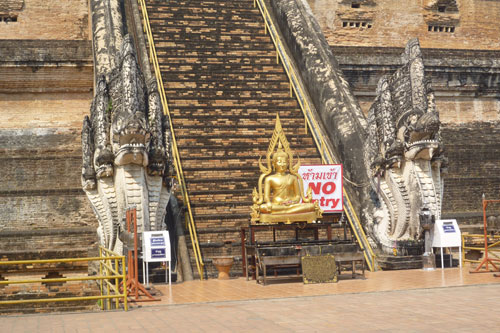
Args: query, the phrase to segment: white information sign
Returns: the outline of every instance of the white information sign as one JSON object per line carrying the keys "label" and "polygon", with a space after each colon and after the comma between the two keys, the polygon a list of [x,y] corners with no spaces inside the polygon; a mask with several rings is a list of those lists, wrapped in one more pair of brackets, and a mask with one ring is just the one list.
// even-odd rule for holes
{"label": "white information sign", "polygon": [[461,248],[462,244],[461,233],[457,221],[454,219],[449,219],[445,220],[436,220],[434,226],[431,236],[432,236],[432,248],[440,248],[442,266],[440,267],[444,268],[443,257],[443,248],[450,247],[459,247],[459,256],[460,268],[461,266]]}
{"label": "white information sign", "polygon": [[303,180],[304,189],[304,194],[306,194],[308,188],[312,188],[312,193],[313,201],[318,201],[321,208],[325,213],[338,212],[343,211],[343,186],[342,165],[338,164],[333,165],[304,165],[299,168],[299,173]]}
{"label": "white information sign", "polygon": [[149,262],[168,262],[168,277],[169,285],[171,282],[171,268],[170,270],[171,263],[170,240],[168,231],[165,230],[161,231],[147,231],[143,232],[142,241],[143,267],[143,279],[149,286],[148,265]]}

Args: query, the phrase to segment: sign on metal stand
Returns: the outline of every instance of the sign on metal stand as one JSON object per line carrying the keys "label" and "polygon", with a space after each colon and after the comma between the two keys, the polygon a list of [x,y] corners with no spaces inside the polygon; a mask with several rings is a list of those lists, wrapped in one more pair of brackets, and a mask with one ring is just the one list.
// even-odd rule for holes
{"label": "sign on metal stand", "polygon": [[[432,247],[435,248],[435,247],[440,248],[441,260],[441,268],[444,269],[444,261],[443,248],[448,247],[459,247],[459,258],[461,258],[462,247],[461,232],[455,219],[450,219],[448,220],[436,220],[433,231],[432,239]],[[462,263],[459,259],[460,267],[462,267]],[[450,265],[451,268],[454,265]],[[452,262],[451,256],[450,261]]]}
{"label": "sign on metal stand", "polygon": [[149,262],[166,262],[166,270],[165,279],[171,286],[171,258],[170,243],[169,232],[165,230],[161,231],[147,231],[143,232],[143,242],[142,246],[143,254],[143,280],[149,287],[149,272],[148,267]]}

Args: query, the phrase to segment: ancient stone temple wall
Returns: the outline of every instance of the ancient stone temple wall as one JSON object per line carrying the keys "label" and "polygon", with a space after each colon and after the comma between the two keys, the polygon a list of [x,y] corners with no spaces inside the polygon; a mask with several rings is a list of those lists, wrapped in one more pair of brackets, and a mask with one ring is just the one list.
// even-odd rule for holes
{"label": "ancient stone temple wall", "polygon": [[422,48],[464,49],[485,50],[500,50],[498,39],[500,32],[500,27],[496,22],[500,21],[500,2],[488,0],[422,0],[418,1],[410,0],[303,0],[308,2],[319,23],[323,28],[326,37],[330,45],[345,46],[402,47],[410,38],[418,37]]}
{"label": "ancient stone temple wall", "polygon": [[[81,119],[89,112],[93,87],[92,51],[88,25],[88,8],[86,0],[45,1],[39,0],[10,0],[0,3],[0,217],[0,250],[53,249],[65,242],[52,241],[51,230],[59,234],[63,229],[67,234],[75,231],[79,236],[79,242],[73,242],[73,246],[82,248],[95,242],[95,229],[97,222],[86,197],[81,189],[80,179],[81,167]],[[46,230],[38,233],[40,237],[48,236],[47,241],[36,241],[32,239],[40,228]],[[64,235],[58,238],[72,238]],[[25,242],[15,242],[16,238]]]}
{"label": "ancient stone temple wall", "polygon": [[0,35],[0,39],[21,39],[54,40],[89,40],[89,21],[87,0],[70,0],[58,1],[36,0],[4,0],[0,2],[0,16],[1,22]]}
{"label": "ancient stone temple wall", "polygon": [[377,82],[384,75],[394,73],[401,63],[400,56],[406,43],[410,38],[418,37],[421,45],[426,74],[432,81],[437,109],[440,115],[442,138],[446,154],[449,159],[449,172],[444,181],[443,216],[447,218],[457,217],[461,223],[473,224],[482,221],[481,198],[482,192],[490,199],[500,199],[500,160],[497,144],[500,140],[500,45],[497,40],[500,33],[500,2],[484,0],[424,0],[420,1],[402,0],[337,0],[333,1],[319,0],[304,0],[309,4],[323,31],[344,75],[363,111],[367,113],[374,100]]}

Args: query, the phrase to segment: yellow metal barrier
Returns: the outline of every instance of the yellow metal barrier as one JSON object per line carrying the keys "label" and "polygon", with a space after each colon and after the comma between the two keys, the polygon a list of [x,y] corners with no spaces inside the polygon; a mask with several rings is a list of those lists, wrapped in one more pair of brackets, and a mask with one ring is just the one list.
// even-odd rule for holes
{"label": "yellow metal barrier", "polygon": [[[324,164],[339,164],[337,159],[324,143],[320,125],[315,117],[309,104],[306,95],[303,90],[290,60],[270,16],[266,4],[264,0],[254,0],[254,6],[259,8],[264,20],[266,33],[269,32],[275,46],[277,54],[277,60],[281,59],[284,68],[289,78],[291,87],[294,91],[307,123],[313,137],[318,150],[319,150]],[[343,188],[343,195],[346,200],[344,202],[344,211],[346,215],[358,242],[362,248],[368,266],[371,271],[375,271],[375,255],[366,237],[366,235],[349,198],[348,193]]]}
{"label": "yellow metal barrier", "polygon": [[143,28],[148,40],[150,55],[150,61],[154,69],[155,75],[158,85],[164,113],[169,117],[170,129],[172,136],[172,148],[174,163],[179,184],[185,205],[186,205],[189,219],[188,228],[193,247],[197,268],[201,280],[203,280],[203,267],[204,265],[198,240],[191,207],[186,185],[181,164],[174,131],[169,111],[167,100],[164,89],[164,86],[159,65],[154,41],[151,29],[145,0],[138,0],[143,17]]}
{"label": "yellow metal barrier", "polygon": [[[99,296],[65,297],[57,298],[29,299],[4,301],[0,301],[0,305],[9,305],[27,303],[44,303],[68,301],[106,300],[110,310],[111,306],[111,299],[115,299],[115,306],[119,309],[119,301],[123,298],[124,310],[128,311],[126,287],[123,289],[123,294],[119,292],[121,282],[123,286],[126,286],[126,278],[125,258],[101,247],[99,249],[100,256],[98,257],[37,260],[0,261],[0,266],[15,265],[28,265],[32,266],[36,264],[53,263],[80,262],[85,262],[98,261],[100,265],[100,271],[98,276],[87,276],[68,278],[43,278],[39,279],[9,280],[0,281],[0,286],[15,284],[52,283],[61,282],[94,280],[99,282],[101,292]],[[102,284],[106,283],[106,295]],[[104,309],[104,302],[101,302],[101,309]]]}
{"label": "yellow metal barrier", "polygon": [[484,239],[485,236],[482,234],[462,234],[462,265],[466,262],[475,263],[480,263],[483,261],[479,259],[476,260],[472,259],[466,259],[465,254],[468,250],[472,250],[481,251],[484,255],[485,247],[487,247],[489,255],[490,255],[500,260],[500,235],[488,235],[488,244],[485,244]]}

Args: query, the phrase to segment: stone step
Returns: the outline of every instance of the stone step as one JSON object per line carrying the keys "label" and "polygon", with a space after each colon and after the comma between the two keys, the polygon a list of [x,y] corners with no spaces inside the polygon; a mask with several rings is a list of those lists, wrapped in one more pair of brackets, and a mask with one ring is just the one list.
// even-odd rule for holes
{"label": "stone step", "polygon": [[[268,133],[272,134],[273,129],[260,125],[240,127],[238,126],[225,126],[221,125],[212,127],[205,125],[194,126],[190,124],[181,128],[176,131],[176,135],[180,138],[182,137],[205,136],[205,135],[212,136],[221,135],[219,136],[232,135],[236,129],[239,135],[247,136],[261,136]],[[306,136],[304,124],[290,124],[287,129],[293,136],[298,137]],[[173,118],[175,122],[177,119]]]}
{"label": "stone step", "polygon": [[235,220],[237,216],[243,216],[249,219],[252,205],[251,201],[247,204],[241,204],[237,206],[231,206],[222,203],[214,208],[215,207],[203,207],[197,206],[193,208],[193,213],[195,218],[197,222],[201,222],[201,219],[206,219],[210,218],[217,219],[221,219],[221,217],[225,216],[229,219]]}
{"label": "stone step", "polygon": [[236,28],[242,27],[247,31],[255,30],[259,34],[263,34],[264,24],[255,20],[248,20],[242,24],[223,20],[209,21],[203,18],[192,18],[191,16],[187,17],[173,13],[168,14],[157,12],[150,12],[150,21],[152,27],[163,29],[166,27],[171,27],[175,29],[192,26],[194,28],[203,27],[220,28],[229,29],[234,23]]}
{"label": "stone step", "polygon": [[271,73],[284,73],[283,70],[276,66],[275,63],[271,64],[263,64],[247,63],[243,64],[227,63],[195,63],[185,64],[187,63],[172,64],[166,63],[163,59],[159,59],[160,64],[160,68],[163,74],[169,72],[181,74],[186,73],[195,73],[200,75],[200,76],[209,74],[220,73],[222,74],[228,72],[233,73],[233,75],[251,73],[251,74],[260,73],[264,74]]}
{"label": "stone step", "polygon": [[187,7],[171,7],[169,13],[148,9],[149,18],[152,26],[154,27],[155,19],[162,19],[166,21],[178,23],[179,22],[183,22],[197,21],[199,24],[204,23],[208,26],[216,24],[224,24],[228,25],[232,22],[249,23],[255,23],[260,17],[259,9],[249,8],[236,8],[222,9]]}
{"label": "stone step", "polygon": [[[175,96],[167,96],[169,108],[170,107],[174,109],[178,107],[187,107],[187,106],[195,108],[207,106],[205,107],[248,107],[253,108],[257,106],[257,98],[234,98],[230,99],[218,98],[191,98],[187,97],[181,98],[175,98]],[[258,99],[260,106],[263,110],[273,110],[273,105],[277,105],[297,108],[297,101],[290,99],[283,99],[268,97],[264,97],[260,96]]]}
{"label": "stone step", "polygon": [[[222,138],[218,136],[208,135],[203,137],[195,136],[186,136],[177,138],[177,143],[181,150],[185,147],[203,147],[207,145],[212,146],[219,146],[223,149],[227,149],[229,146],[236,145],[238,146],[248,144],[249,148],[257,147],[258,146],[267,148],[269,141],[268,137],[265,136],[265,132],[260,134],[252,135],[235,135],[229,138]],[[313,139],[309,137],[288,137],[292,150],[296,149],[293,147],[313,146]]]}
{"label": "stone step", "polygon": [[176,99],[183,99],[187,98],[198,99],[222,98],[233,99],[255,99],[259,98],[266,99],[284,99],[289,97],[289,91],[285,90],[258,89],[252,90],[239,88],[229,89],[202,89],[198,88],[194,89],[173,89],[165,88],[166,97],[171,96]]}
{"label": "stone step", "polygon": [[417,269],[422,268],[423,263],[422,262],[422,255],[398,256],[383,255],[377,257],[377,261],[382,270],[392,270],[413,269]]}
{"label": "stone step", "polygon": [[[256,132],[261,133],[264,131],[269,131],[271,127],[271,120],[253,117],[251,118],[234,116],[230,116],[222,118],[208,117],[204,117],[190,118],[185,116],[183,117],[179,116],[172,117],[175,121],[182,122],[184,125],[179,129],[180,131],[194,129],[199,129],[204,132],[211,132],[212,129],[222,132],[229,130],[231,128],[235,128],[241,123],[245,124],[244,130],[248,132]],[[286,119],[280,123],[287,129],[287,133],[284,135],[290,135],[294,134],[305,135],[305,124],[303,123],[303,119]]]}
{"label": "stone step", "polygon": [[215,43],[202,42],[198,41],[193,41],[189,39],[171,40],[162,38],[162,42],[155,45],[156,51],[162,56],[165,54],[176,55],[176,54],[189,56],[194,53],[199,54],[203,54],[203,52],[210,52],[219,56],[219,54],[226,55],[233,55],[229,52],[238,52],[236,56],[252,55],[246,52],[253,52],[251,51],[270,52],[266,55],[273,54],[276,58],[276,53],[274,45],[269,43],[264,39],[258,43],[255,39],[251,42],[245,41],[246,42],[230,41],[219,41]]}
{"label": "stone step", "polygon": [[167,72],[162,75],[164,85],[168,87],[170,84],[179,83],[198,84],[196,85],[210,84],[214,82],[240,83],[244,81],[254,85],[254,82],[260,83],[260,82],[264,83],[288,85],[289,83],[287,76],[283,73],[226,73],[220,72],[198,73],[173,73]]}
{"label": "stone step", "polygon": [[[243,36],[264,36],[267,34],[264,30],[264,26],[256,22],[254,25],[247,24],[238,24],[234,23],[228,24],[221,23],[221,24],[207,26],[206,24],[201,24],[195,21],[186,21],[180,22],[177,20],[174,21],[163,18],[150,17],[150,22],[155,28],[155,36],[161,37],[161,42],[156,43],[156,47],[162,47],[167,40],[173,36],[218,34],[223,40],[227,38],[226,36],[242,35]],[[273,45],[267,45],[268,48]],[[181,40],[186,38],[178,38]]]}
{"label": "stone step", "polygon": [[175,94],[177,90],[178,96],[181,96],[187,92],[190,92],[194,90],[199,91],[213,91],[212,95],[220,96],[219,92],[228,93],[239,93],[243,96],[249,93],[261,93],[265,91],[274,93],[279,92],[284,97],[290,97],[290,84],[286,81],[265,81],[261,80],[256,82],[249,81],[247,82],[242,80],[238,81],[209,81],[207,80],[203,82],[197,81],[182,82],[168,81],[164,82],[165,91],[169,94]]}
{"label": "stone step", "polygon": [[211,37],[199,36],[195,39],[191,39],[189,35],[182,36],[173,34],[168,35],[167,33],[161,34],[153,35],[154,40],[162,40],[154,44],[156,49],[160,54],[173,54],[173,48],[177,49],[181,53],[186,52],[207,51],[218,52],[241,51],[243,55],[247,52],[256,50],[261,51],[275,52],[275,47],[268,36],[264,35],[250,38],[246,35],[233,35],[223,38],[215,39],[215,37]]}
{"label": "stone step", "polygon": [[[287,105],[280,104],[276,105],[269,103],[255,102],[244,105],[206,105],[197,107],[193,106],[180,106],[169,102],[169,107],[171,115],[175,121],[180,121],[183,125],[184,121],[195,122],[205,122],[210,119],[217,122],[221,118],[221,122],[236,121],[239,119],[244,122],[249,121],[248,125],[259,123],[266,124],[273,124],[277,114],[287,123],[298,120],[300,122],[304,121],[301,110],[297,108],[296,100],[287,100],[281,101]],[[263,122],[256,122],[261,118]]]}
{"label": "stone step", "polygon": [[227,0],[187,0],[168,0],[168,7],[165,6],[165,0],[152,0],[147,2],[147,6],[159,12],[164,12],[169,13],[173,7],[190,7],[201,8],[205,7],[210,8],[228,8],[233,9],[244,8],[248,8],[249,4],[253,6],[252,4],[247,1]]}
{"label": "stone step", "polygon": [[[209,61],[213,63],[213,58],[218,58],[223,63],[235,63],[234,59],[240,59],[245,60],[248,62],[253,61],[258,64],[257,60],[262,60],[265,58],[275,61],[276,57],[275,51],[270,49],[221,49],[217,47],[209,49],[186,49],[185,51],[181,51],[175,46],[165,48],[157,48],[157,55],[166,61],[174,63],[183,60],[187,63],[201,61]],[[239,61],[236,63],[240,63],[243,61]]]}
{"label": "stone step", "polygon": [[[276,67],[276,57],[271,55],[264,57],[236,56],[228,57],[220,57],[216,56],[206,57],[194,57],[170,56],[162,54],[158,56],[162,63],[168,64],[169,68],[174,69],[177,65],[179,72],[181,69],[192,68],[199,68],[203,74],[203,70],[208,70],[216,66],[227,70],[229,68],[242,69],[246,69],[250,65],[255,68],[255,66],[268,66],[268,68]],[[185,67],[190,66],[192,67]]]}
{"label": "stone step", "polygon": [[[249,154],[246,156],[233,157],[219,156],[208,157],[204,156],[191,156],[191,149],[187,148],[186,149],[182,148],[180,152],[188,154],[182,161],[183,168],[187,168],[189,169],[197,167],[203,169],[203,168],[224,169],[230,169],[232,170],[242,168],[240,167],[254,166],[257,172],[259,169],[258,164],[260,156],[262,159],[262,164],[266,164],[265,157],[265,151],[263,151],[258,155]],[[297,162],[297,155],[302,164],[306,165],[305,161],[313,160],[317,157],[315,148],[309,148],[308,151],[295,151],[294,162]],[[218,153],[218,150],[212,150],[212,154]]]}
{"label": "stone step", "polygon": [[[192,147],[186,146],[182,149],[189,149],[189,156],[185,156],[183,160],[219,158],[221,159],[228,158],[235,158],[250,159],[249,163],[257,164],[260,157],[265,158],[267,150],[267,147],[250,146],[233,144],[229,146],[222,146],[218,145],[214,146]],[[316,150],[315,146],[299,147],[292,146],[292,149],[294,153],[294,156],[298,156],[301,160],[309,158]]]}

